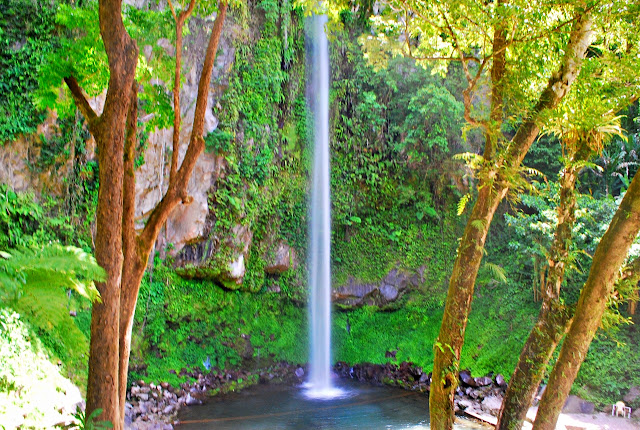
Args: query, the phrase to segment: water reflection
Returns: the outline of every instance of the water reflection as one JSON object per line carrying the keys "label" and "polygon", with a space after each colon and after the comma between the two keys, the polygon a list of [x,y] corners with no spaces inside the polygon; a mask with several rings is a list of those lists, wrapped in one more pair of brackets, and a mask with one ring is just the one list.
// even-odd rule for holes
{"label": "water reflection", "polygon": [[[204,429],[287,429],[428,429],[428,400],[425,394],[412,392],[386,387],[376,387],[365,385],[348,384],[342,387],[348,395],[338,399],[326,400],[308,399],[300,388],[287,386],[267,385],[259,385],[241,392],[213,398],[205,405],[184,408],[179,417],[182,423],[178,428],[187,430]],[[456,429],[476,429],[485,428],[470,422],[462,422]]]}

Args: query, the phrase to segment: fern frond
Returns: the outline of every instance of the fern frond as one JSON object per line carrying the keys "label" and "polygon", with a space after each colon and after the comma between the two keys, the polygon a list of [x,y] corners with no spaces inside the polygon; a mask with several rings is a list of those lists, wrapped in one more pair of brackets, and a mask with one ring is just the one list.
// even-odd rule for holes
{"label": "fern frond", "polygon": [[27,318],[30,323],[48,335],[53,342],[57,355],[76,356],[88,352],[88,343],[87,339],[71,318],[67,306],[67,296],[62,288],[48,288],[44,289],[30,284],[24,287],[23,293],[20,298],[13,306],[16,311]]}
{"label": "fern frond", "polygon": [[97,263],[94,257],[78,248],[72,247],[65,247],[55,244],[50,244],[38,249],[28,249],[12,250],[6,253],[9,256],[0,260],[0,273],[26,286],[31,285],[41,288],[64,288],[73,290],[92,301],[99,300],[99,294],[92,281],[102,281],[106,280],[105,272]]}
{"label": "fern frond", "polygon": [[482,219],[478,219],[471,222],[471,226],[479,230],[483,230],[484,229],[486,225],[486,221]]}
{"label": "fern frond", "polygon": [[461,216],[464,211],[466,207],[467,202],[471,199],[471,195],[468,193],[461,197],[461,198],[458,203],[457,208],[457,216]]}
{"label": "fern frond", "polygon": [[494,279],[502,283],[506,283],[507,281],[506,272],[504,268],[498,265],[493,263],[485,262],[484,264],[484,268],[489,272],[490,272]]}
{"label": "fern frond", "polygon": [[463,160],[467,166],[473,169],[477,169],[481,166],[484,161],[484,159],[481,155],[469,152],[463,152],[465,153],[460,153],[453,155],[453,159],[459,160]]}
{"label": "fern frond", "polygon": [[546,178],[544,174],[540,171],[534,168],[526,166],[522,166],[521,170],[525,173],[530,176],[534,176],[539,177]]}
{"label": "fern frond", "polygon": [[600,166],[592,162],[591,162],[584,160],[578,160],[580,161],[576,161],[568,163],[566,163],[572,167],[574,167],[578,170],[581,170],[585,168],[587,168],[601,172],[605,170]]}

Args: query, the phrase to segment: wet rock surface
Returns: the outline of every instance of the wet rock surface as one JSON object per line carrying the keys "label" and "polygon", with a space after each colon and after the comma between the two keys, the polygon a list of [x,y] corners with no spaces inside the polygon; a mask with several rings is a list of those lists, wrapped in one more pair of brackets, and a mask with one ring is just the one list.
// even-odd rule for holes
{"label": "wet rock surface", "polygon": [[194,380],[190,383],[182,383],[178,389],[165,382],[157,384],[138,381],[132,385],[127,395],[127,403],[125,409],[125,428],[133,430],[171,430],[175,424],[179,424],[176,418],[181,407],[204,404],[208,398],[217,394],[235,391],[259,383],[263,384],[272,383],[300,383],[305,373],[304,369],[300,366],[284,363],[279,363],[266,368],[254,371],[238,370],[232,370],[222,371],[214,368],[208,373],[198,370],[181,369],[179,376],[188,376]]}
{"label": "wet rock surface", "polygon": [[344,308],[352,308],[365,305],[380,306],[386,306],[400,299],[407,291],[420,285],[424,282],[424,272],[425,268],[421,268],[417,273],[411,273],[395,269],[391,270],[381,282],[371,284],[358,282],[350,277],[347,284],[336,288],[332,293],[332,301]]}
{"label": "wet rock surface", "polygon": [[[397,386],[414,391],[429,392],[431,383],[431,373],[425,373],[421,367],[409,362],[378,364],[364,363],[351,366],[343,362],[338,362],[333,369],[340,377],[354,379],[364,382]],[[468,370],[462,370],[459,375],[459,382],[454,401],[456,412],[469,411],[478,414],[488,414],[494,416],[498,415],[507,386],[502,375],[489,375],[482,377],[473,377]]]}

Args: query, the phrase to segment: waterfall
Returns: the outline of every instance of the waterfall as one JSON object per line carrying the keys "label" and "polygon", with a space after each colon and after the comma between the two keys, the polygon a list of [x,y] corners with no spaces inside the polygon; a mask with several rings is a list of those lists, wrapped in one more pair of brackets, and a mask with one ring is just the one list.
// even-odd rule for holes
{"label": "waterfall", "polygon": [[325,33],[326,15],[313,15],[309,20],[310,47],[309,52],[311,59],[308,63],[309,71],[309,92],[313,117],[314,131],[314,159],[311,189],[309,261],[310,313],[310,372],[308,384],[307,396],[317,398],[330,398],[338,396],[340,391],[332,387],[331,374],[331,285],[330,262],[331,225],[330,202],[329,131],[329,59],[327,38]]}

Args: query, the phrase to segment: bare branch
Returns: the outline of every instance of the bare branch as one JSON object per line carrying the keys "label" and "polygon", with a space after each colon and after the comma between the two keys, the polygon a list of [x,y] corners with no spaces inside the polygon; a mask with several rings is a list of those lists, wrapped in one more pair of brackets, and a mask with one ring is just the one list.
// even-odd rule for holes
{"label": "bare branch", "polygon": [[174,121],[172,145],[172,152],[169,183],[175,180],[178,165],[181,122],[180,95],[180,88],[182,61],[182,36],[184,23],[191,14],[195,6],[195,0],[191,0],[188,8],[180,13],[177,17],[172,7],[172,12],[176,21],[176,57],[174,81],[173,91],[174,107]]}
{"label": "bare branch", "polygon": [[227,7],[227,2],[220,2],[218,8],[218,14],[215,20],[206,53],[198,88],[198,92],[190,141],[182,164],[175,174],[174,180],[170,182],[166,193],[160,202],[151,213],[143,231],[140,236],[140,243],[145,244],[153,243],[172,210],[181,202],[188,203],[187,187],[197,160],[204,149],[204,141],[203,136],[205,115],[207,108],[210,83],[216,54],[226,15]]}
{"label": "bare branch", "polygon": [[98,116],[88,102],[88,101],[79,85],[77,81],[74,76],[64,77],[64,80],[71,93],[78,108],[82,113],[87,121],[90,123],[95,120]]}
{"label": "bare branch", "polygon": [[170,8],[170,9],[175,21],[176,19],[176,22],[178,18],[177,17],[173,4],[171,0],[168,0],[168,4]]}
{"label": "bare branch", "polygon": [[408,10],[404,8],[405,14],[405,42],[407,46],[407,51],[408,57],[418,61],[447,61],[451,62],[470,61],[480,63],[480,62],[476,57],[470,56],[466,56],[462,59],[457,57],[432,56],[424,57],[415,55],[412,48],[410,39],[409,34],[410,34],[408,24],[410,19]]}
{"label": "bare branch", "polygon": [[486,58],[482,61],[479,62],[479,66],[475,76],[472,76],[467,63],[464,52],[461,49],[456,34],[449,24],[449,21],[445,13],[441,11],[441,15],[447,25],[445,29],[454,41],[453,46],[458,53],[468,85],[463,92],[464,118],[471,126],[487,126],[486,122],[472,117],[471,113],[472,101],[472,94],[482,73],[487,61]]}

